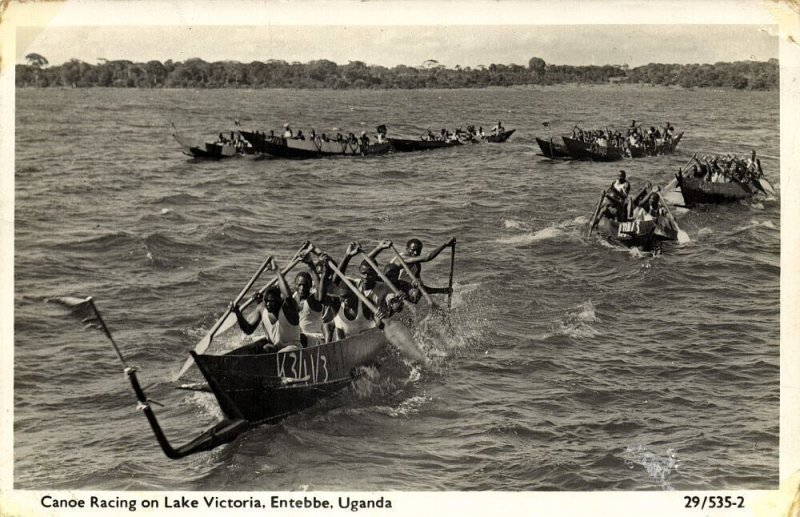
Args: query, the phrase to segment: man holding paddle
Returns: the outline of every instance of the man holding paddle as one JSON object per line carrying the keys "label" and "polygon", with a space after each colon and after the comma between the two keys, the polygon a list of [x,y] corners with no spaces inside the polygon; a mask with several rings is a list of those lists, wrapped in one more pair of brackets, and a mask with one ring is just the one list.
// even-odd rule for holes
{"label": "man holding paddle", "polygon": [[263,348],[268,352],[286,352],[301,349],[301,331],[297,304],[283,275],[275,262],[274,258],[271,258],[266,267],[267,271],[276,271],[279,287],[270,287],[263,293],[263,300],[259,301],[260,294],[256,294],[256,301],[259,302],[255,320],[251,322],[245,318],[237,304],[232,304],[232,310],[240,327],[245,334],[250,335],[263,323],[268,342]]}
{"label": "man holding paddle", "polygon": [[[405,280],[412,283],[416,281],[420,283],[429,294],[452,294],[452,287],[446,287],[438,288],[425,286],[421,276],[422,263],[430,261],[434,259],[445,249],[449,247],[454,248],[456,244],[456,237],[452,238],[423,257],[421,254],[423,245],[419,239],[413,238],[408,241],[405,252],[401,252],[399,257],[392,258],[391,263],[401,265],[401,261],[406,263],[414,275],[414,278],[406,278],[409,276],[405,271],[401,272],[401,277],[406,276]],[[379,244],[384,250],[392,245],[391,241],[384,241]]]}

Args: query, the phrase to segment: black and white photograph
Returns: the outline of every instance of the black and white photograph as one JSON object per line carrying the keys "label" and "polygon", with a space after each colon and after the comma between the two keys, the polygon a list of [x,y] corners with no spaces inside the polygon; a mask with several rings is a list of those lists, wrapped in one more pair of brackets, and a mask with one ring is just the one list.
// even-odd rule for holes
{"label": "black and white photograph", "polygon": [[800,7],[796,2],[320,1],[290,2],[119,2],[8,3],[2,20],[2,136],[3,352],[0,515],[316,515],[328,512],[364,515],[482,515],[503,510],[528,515],[800,515],[798,331],[796,205]]}

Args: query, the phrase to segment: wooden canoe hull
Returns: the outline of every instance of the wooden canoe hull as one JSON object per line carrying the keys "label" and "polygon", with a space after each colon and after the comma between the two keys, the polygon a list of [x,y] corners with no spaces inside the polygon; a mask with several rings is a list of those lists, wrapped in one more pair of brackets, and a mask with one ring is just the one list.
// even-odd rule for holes
{"label": "wooden canoe hull", "polygon": [[389,138],[388,141],[391,146],[392,151],[397,152],[413,152],[458,146],[463,144],[459,141],[448,141],[432,140]]}
{"label": "wooden canoe hull", "polygon": [[606,147],[600,147],[578,140],[567,137],[561,137],[571,157],[578,160],[602,162],[609,162],[621,160],[623,157],[623,153],[622,149],[610,146]]}
{"label": "wooden canoe hull", "polygon": [[715,183],[692,177],[681,174],[675,174],[683,197],[685,206],[690,207],[702,204],[718,204],[736,202],[751,196],[755,193],[750,187],[742,184],[733,182],[725,183]]}
{"label": "wooden canoe hull", "polygon": [[257,346],[249,345],[219,356],[193,354],[196,363],[209,385],[226,417],[230,419],[242,418],[253,424],[273,422],[305,409],[349,384],[358,374],[358,367],[374,364],[388,342],[380,329],[370,329],[358,335],[338,341],[305,348],[297,351],[281,353],[258,353]]}
{"label": "wooden canoe hull", "polygon": [[501,143],[507,141],[510,137],[517,129],[511,129],[498,134],[493,135],[489,135],[485,137],[485,141],[491,143]]}
{"label": "wooden canoe hull", "polygon": [[536,141],[540,148],[543,156],[553,159],[571,159],[571,155],[561,140],[552,139],[546,140],[536,137]]}
{"label": "wooden canoe hull", "polygon": [[643,251],[652,251],[658,247],[662,241],[677,241],[677,232],[655,220],[619,222],[610,220],[604,217],[597,224],[598,233],[608,240],[630,248],[634,247],[639,248]]}
{"label": "wooden canoe hull", "polygon": [[253,147],[256,152],[287,159],[309,159],[340,156],[348,156],[352,157],[385,154],[391,151],[391,146],[387,143],[376,143],[365,146],[358,142],[344,142],[313,140],[298,140],[266,136],[247,131],[240,131],[243,136]]}

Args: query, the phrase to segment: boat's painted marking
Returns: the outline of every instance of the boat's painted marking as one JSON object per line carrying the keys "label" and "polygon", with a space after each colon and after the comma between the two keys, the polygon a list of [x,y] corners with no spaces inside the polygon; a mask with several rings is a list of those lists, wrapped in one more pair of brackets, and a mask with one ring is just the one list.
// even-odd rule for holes
{"label": "boat's painted marking", "polygon": [[618,236],[621,237],[627,234],[632,234],[640,232],[640,226],[639,221],[630,221],[628,222],[624,222],[620,223],[618,231]]}
{"label": "boat's painted marking", "polygon": [[[327,357],[321,351],[319,347],[316,347],[304,354],[302,350],[279,354],[280,358],[277,363],[277,376],[282,379],[295,379],[295,382],[302,380],[310,380],[314,383],[321,382],[327,382],[329,374],[327,367]],[[324,375],[320,378],[319,362],[323,363],[322,364]],[[288,373],[286,363],[287,357],[291,360]]]}

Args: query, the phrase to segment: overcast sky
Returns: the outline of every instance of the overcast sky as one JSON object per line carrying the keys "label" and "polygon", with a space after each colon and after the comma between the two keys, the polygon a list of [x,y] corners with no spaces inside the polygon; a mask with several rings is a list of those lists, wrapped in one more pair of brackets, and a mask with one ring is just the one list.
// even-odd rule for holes
{"label": "overcast sky", "polygon": [[196,57],[209,61],[231,60],[245,62],[278,59],[303,62],[325,58],[340,64],[353,60],[388,66],[402,64],[416,66],[431,58],[448,67],[514,63],[525,65],[532,56],[542,57],[548,63],[578,65],[628,64],[634,66],[650,63],[711,63],[719,61],[764,60],[778,57],[778,41],[773,25],[453,25],[427,26],[299,25],[227,26],[188,25],[184,26],[51,26],[44,29],[17,28],[17,63],[25,63],[24,55],[34,52],[43,55],[54,65],[74,58],[95,64],[99,58],[111,59],[178,61]]}
{"label": "overcast sky", "polygon": [[75,58],[92,63],[105,59],[180,61],[195,57],[210,61],[230,60],[244,62],[278,59],[303,62],[324,58],[342,64],[355,60],[387,66],[402,64],[416,66],[431,58],[449,67],[516,63],[524,66],[533,55],[549,63],[579,65],[670,63],[711,63],[719,61],[762,60],[778,57],[777,15],[760,0],[472,0],[385,0],[341,1],[319,0],[228,0],[220,3],[201,0],[82,0],[78,1],[12,3],[4,21],[17,23],[16,62],[25,62],[24,56],[33,52],[44,56],[54,65]]}

